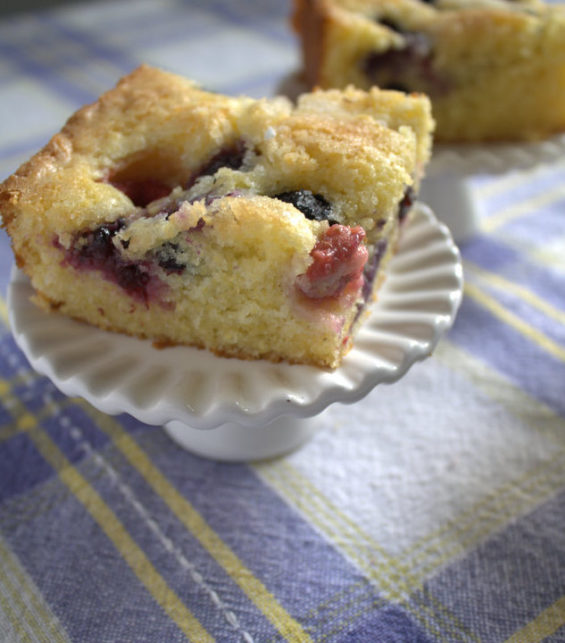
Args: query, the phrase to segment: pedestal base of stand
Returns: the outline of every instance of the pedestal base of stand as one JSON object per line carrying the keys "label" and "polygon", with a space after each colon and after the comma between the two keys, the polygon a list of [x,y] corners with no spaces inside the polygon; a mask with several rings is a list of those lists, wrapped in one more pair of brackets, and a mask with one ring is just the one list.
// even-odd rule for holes
{"label": "pedestal base of stand", "polygon": [[424,178],[420,189],[419,200],[429,206],[439,219],[448,226],[455,241],[462,242],[470,239],[479,231],[480,223],[480,210],[468,183],[463,177],[447,176]]}
{"label": "pedestal base of stand", "polygon": [[216,460],[240,462],[276,457],[293,450],[310,438],[319,426],[318,418],[299,418],[283,416],[265,425],[251,427],[229,422],[214,429],[196,429],[178,421],[171,421],[164,426],[165,430],[174,441],[184,448],[200,456]]}

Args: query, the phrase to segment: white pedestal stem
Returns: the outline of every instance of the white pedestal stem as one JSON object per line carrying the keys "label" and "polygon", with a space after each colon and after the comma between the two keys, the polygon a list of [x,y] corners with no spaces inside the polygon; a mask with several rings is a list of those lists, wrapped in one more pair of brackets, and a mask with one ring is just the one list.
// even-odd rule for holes
{"label": "white pedestal stem", "polygon": [[463,177],[452,175],[436,176],[423,179],[418,199],[429,206],[440,220],[448,226],[455,241],[459,243],[470,240],[480,229],[480,210],[467,180]]}
{"label": "white pedestal stem", "polygon": [[165,429],[171,438],[181,446],[198,455],[216,460],[238,462],[256,460],[275,457],[293,450],[310,438],[317,428],[318,418],[299,418],[282,416],[265,425],[247,426],[235,423],[227,423],[211,429],[196,429],[178,421],[171,421],[165,425]]}

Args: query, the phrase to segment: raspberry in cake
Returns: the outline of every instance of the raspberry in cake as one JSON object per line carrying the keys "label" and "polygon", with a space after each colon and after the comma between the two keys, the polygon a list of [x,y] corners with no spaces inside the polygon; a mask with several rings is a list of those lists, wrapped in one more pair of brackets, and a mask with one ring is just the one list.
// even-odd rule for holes
{"label": "raspberry in cake", "polygon": [[435,140],[446,142],[472,142],[540,139],[565,129],[565,7],[535,0],[313,0],[294,0],[293,26],[301,39],[306,78],[309,86],[344,88],[350,84],[366,89],[372,86],[409,92],[423,92],[430,97],[436,123]]}
{"label": "raspberry in cake", "polygon": [[427,97],[373,89],[322,90],[301,96],[296,105],[283,98],[262,99],[235,98],[204,91],[187,79],[145,65],[124,78],[95,103],[78,111],[45,147],[0,186],[0,209],[18,264],[30,278],[41,306],[111,331],[151,339],[159,345],[184,344],[204,348],[226,356],[310,364],[334,369],[351,347],[355,326],[360,323],[367,303],[375,296],[429,157],[433,124]]}

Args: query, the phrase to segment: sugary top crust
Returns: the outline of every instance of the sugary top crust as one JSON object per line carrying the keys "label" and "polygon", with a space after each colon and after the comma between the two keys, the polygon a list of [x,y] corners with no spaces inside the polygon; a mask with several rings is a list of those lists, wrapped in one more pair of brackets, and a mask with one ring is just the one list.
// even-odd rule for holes
{"label": "sugary top crust", "polygon": [[234,98],[203,91],[189,80],[144,65],[125,78],[92,105],[80,109],[54,138],[0,187],[0,210],[18,256],[30,234],[68,233],[132,214],[133,202],[108,179],[156,179],[171,187],[189,184],[192,176],[214,155],[243,140],[247,149],[242,170],[225,169],[197,181],[191,192],[193,198],[215,191],[221,195],[236,191],[268,196],[287,190],[309,189],[330,199],[339,219],[346,223],[363,221],[370,228],[379,216],[391,216],[408,185],[418,181],[430,153],[432,122],[428,98],[421,96],[406,96],[400,92],[362,91],[350,88],[344,92],[320,91],[302,97],[295,108],[287,99],[255,100],[246,97]]}
{"label": "sugary top crust", "polygon": [[[119,216],[131,209],[131,202],[125,195],[104,181],[109,171],[118,170],[125,163],[134,166],[137,162],[139,175],[151,172],[155,178],[166,178],[174,185],[199,164],[201,158],[209,154],[233,133],[233,115],[238,104],[236,100],[201,91],[192,81],[143,65],[121,80],[115,88],[102,95],[96,102],[77,111],[47,145],[4,182],[0,189],[0,211],[8,228],[13,217],[25,210],[32,210],[39,218],[63,215],[70,227],[80,227],[88,223]],[[154,153],[152,167],[143,167],[143,161]]]}

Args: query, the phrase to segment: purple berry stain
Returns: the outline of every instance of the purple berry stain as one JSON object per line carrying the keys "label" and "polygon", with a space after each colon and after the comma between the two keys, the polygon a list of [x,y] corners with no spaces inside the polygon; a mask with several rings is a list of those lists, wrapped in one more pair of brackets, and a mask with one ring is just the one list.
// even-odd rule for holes
{"label": "purple berry stain", "polygon": [[408,93],[412,91],[422,91],[437,96],[447,93],[450,88],[450,83],[438,73],[434,66],[434,57],[433,44],[427,34],[406,30],[390,19],[381,18],[378,23],[403,36],[404,46],[399,49],[390,49],[378,52],[372,51],[361,60],[361,69],[368,79],[374,84],[384,89],[393,89]]}
{"label": "purple berry stain", "polygon": [[113,240],[117,232],[125,226],[124,219],[119,219],[114,222],[103,224],[94,229],[80,233],[76,236],[73,244],[66,254],[65,262],[79,270],[97,270],[101,272],[104,278],[120,286],[133,298],[147,305],[149,301],[151,287],[158,285],[150,283],[157,278],[150,276],[150,262],[136,262],[128,261],[122,257]]}

